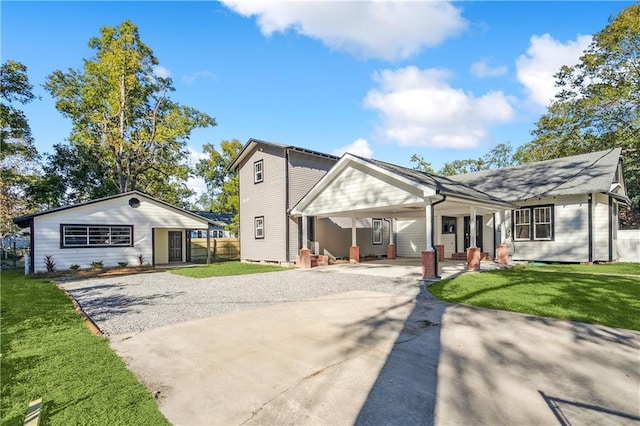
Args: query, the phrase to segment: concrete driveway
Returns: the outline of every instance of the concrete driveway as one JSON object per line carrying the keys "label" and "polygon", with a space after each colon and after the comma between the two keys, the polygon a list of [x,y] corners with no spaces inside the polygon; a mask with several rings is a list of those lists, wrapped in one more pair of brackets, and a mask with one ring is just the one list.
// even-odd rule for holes
{"label": "concrete driveway", "polygon": [[[638,424],[640,420],[640,336],[638,332],[442,303],[428,298],[358,290],[262,306],[137,332],[110,336],[112,346],[147,387],[158,396],[159,408],[172,423],[179,425],[307,424],[314,425],[382,424],[386,425],[537,424]],[[331,280],[334,273],[308,272]],[[281,286],[297,286],[300,282],[282,282]],[[349,275],[355,281],[363,276]]]}

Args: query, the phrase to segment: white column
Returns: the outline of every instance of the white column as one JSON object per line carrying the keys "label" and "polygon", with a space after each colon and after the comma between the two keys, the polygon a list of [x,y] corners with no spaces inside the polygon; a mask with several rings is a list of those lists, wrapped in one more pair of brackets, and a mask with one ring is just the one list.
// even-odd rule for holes
{"label": "white column", "polygon": [[352,217],[351,224],[351,234],[352,238],[351,244],[352,246],[356,246],[357,245],[357,241],[356,234],[357,236],[356,218],[354,217]]}
{"label": "white column", "polygon": [[307,216],[303,215],[301,218],[302,224],[302,249],[307,249],[308,247],[308,239],[307,241],[308,233],[308,223]]}
{"label": "white column", "polygon": [[389,218],[389,244],[392,245],[394,244],[393,233],[394,235],[394,218]]}
{"label": "white column", "polygon": [[426,236],[426,251],[433,251],[432,230],[432,218],[433,214],[432,207],[430,199],[425,199],[425,219],[426,223],[425,225],[426,233],[425,238]]}
{"label": "white column", "polygon": [[470,206],[470,231],[469,241],[470,247],[477,247],[476,235],[476,210],[474,206]]}
{"label": "white column", "polygon": [[500,225],[500,244],[502,245],[506,243],[507,233],[506,214],[506,210],[502,210],[497,213],[497,215]]}

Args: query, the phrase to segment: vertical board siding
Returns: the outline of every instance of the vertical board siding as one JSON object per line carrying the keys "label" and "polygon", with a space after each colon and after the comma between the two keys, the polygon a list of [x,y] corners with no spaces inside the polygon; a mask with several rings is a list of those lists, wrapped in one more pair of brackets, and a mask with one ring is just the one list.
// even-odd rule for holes
{"label": "vertical board siding", "polygon": [[[285,261],[286,234],[285,225],[286,216],[285,195],[285,168],[284,149],[267,145],[258,145],[239,167],[240,246],[242,260],[261,260],[279,262]],[[255,239],[254,232],[254,217],[264,216],[264,239]],[[263,182],[254,184],[254,161],[263,160]]]}
{"label": "vertical board siding", "polygon": [[[131,208],[128,203],[129,197],[117,198],[67,209],[40,216],[34,217],[35,232],[34,239],[34,268],[36,272],[45,270],[44,257],[51,254],[59,270],[67,269],[75,263],[83,268],[89,268],[92,262],[102,261],[105,267],[115,267],[120,262],[127,262],[131,265],[138,265],[138,255],[143,255],[145,263],[151,263],[153,258],[152,235],[152,228],[164,228],[171,227],[184,233],[184,229],[203,228],[203,223],[189,216],[147,199],[133,195],[141,201],[139,208]],[[60,224],[97,225],[133,225],[133,247],[116,247],[60,248]],[[163,250],[169,251],[167,241],[163,249],[156,241],[156,255],[161,255]]]}

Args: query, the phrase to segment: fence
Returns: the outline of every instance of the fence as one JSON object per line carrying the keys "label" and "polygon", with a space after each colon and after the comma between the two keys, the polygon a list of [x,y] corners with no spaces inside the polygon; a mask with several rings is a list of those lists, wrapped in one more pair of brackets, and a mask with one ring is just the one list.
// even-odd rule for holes
{"label": "fence", "polygon": [[618,261],[633,262],[640,262],[640,230],[636,229],[637,230],[617,230],[617,245]]}
{"label": "fence", "polygon": [[[231,260],[240,258],[240,244],[238,238],[211,238],[210,241],[211,259],[218,259]],[[205,262],[207,258],[207,238],[192,238],[190,247],[191,253],[191,258],[193,262]]]}

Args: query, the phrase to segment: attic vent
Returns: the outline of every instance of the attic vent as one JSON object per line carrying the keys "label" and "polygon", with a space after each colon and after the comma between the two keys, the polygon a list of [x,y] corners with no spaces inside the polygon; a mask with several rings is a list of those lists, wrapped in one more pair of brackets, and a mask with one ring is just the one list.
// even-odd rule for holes
{"label": "attic vent", "polygon": [[134,208],[138,208],[140,205],[140,200],[137,198],[131,198],[130,197],[129,202],[130,207]]}

